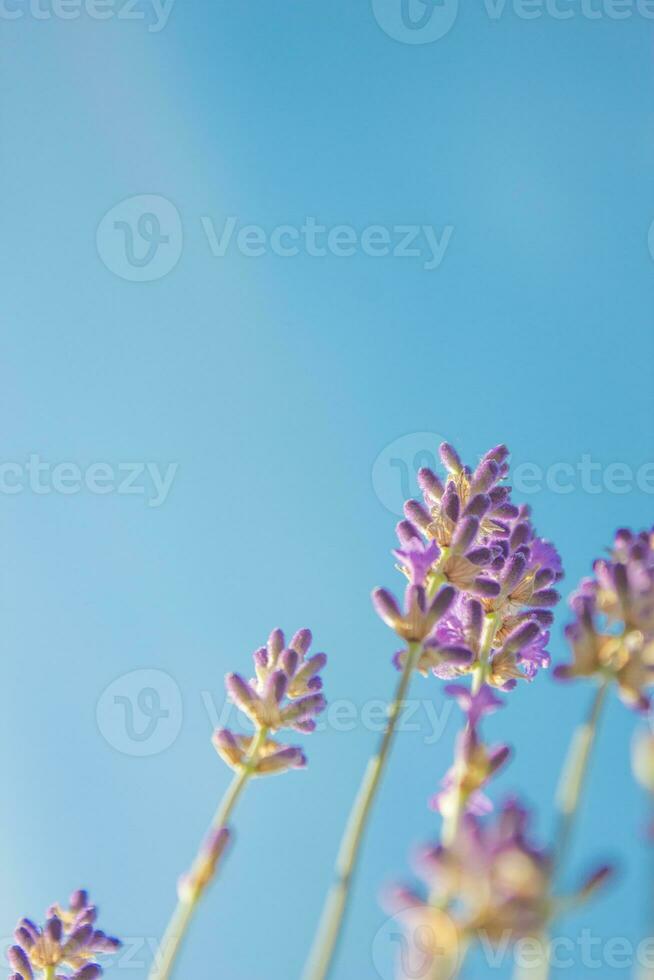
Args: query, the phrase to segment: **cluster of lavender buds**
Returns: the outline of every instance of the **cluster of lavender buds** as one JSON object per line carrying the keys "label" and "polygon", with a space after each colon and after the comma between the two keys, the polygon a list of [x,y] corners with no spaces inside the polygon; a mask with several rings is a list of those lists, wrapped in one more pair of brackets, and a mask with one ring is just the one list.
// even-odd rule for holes
{"label": "cluster of lavender buds", "polygon": [[227,729],[216,730],[213,738],[214,746],[225,762],[235,770],[247,769],[253,776],[282,772],[307,765],[305,756],[300,747],[282,745],[268,735],[281,729],[292,729],[304,733],[312,732],[316,726],[316,716],[326,708],[326,702],[321,692],[322,681],[319,675],[326,662],[326,654],[319,653],[309,656],[312,634],[307,628],[295,633],[287,647],[283,632],[278,629],[272,632],[265,647],[259,649],[253,654],[255,677],[248,681],[235,672],[226,677],[226,689],[232,701],[251,721],[256,731],[256,735],[248,736],[237,735]]}
{"label": "cluster of lavender buds", "polygon": [[[553,616],[551,610],[560,597],[554,586],[563,576],[560,559],[554,547],[535,533],[528,506],[516,506],[511,500],[511,488],[503,483],[508,473],[508,450],[503,445],[488,451],[474,470],[464,466],[454,448],[445,442],[439,449],[446,472],[445,482],[429,469],[421,469],[418,475],[424,501],[411,500],[405,504],[405,519],[396,527],[400,547],[393,552],[409,582],[402,610],[393,596],[384,589],[375,590],[373,601],[381,618],[405,641],[421,645],[416,667],[421,673],[450,678],[473,673],[479,682],[509,691],[519,679],[530,680],[551,661],[546,649]],[[408,651],[402,650],[394,657],[397,667],[405,665]]]}
{"label": "cluster of lavender buds", "polygon": [[479,723],[482,718],[498,709],[503,703],[489,686],[484,686],[474,695],[463,685],[449,685],[445,692],[455,699],[466,716],[467,724],[460,734],[457,743],[454,763],[442,781],[440,790],[430,802],[432,809],[438,810],[447,821],[454,821],[455,830],[460,814],[466,811],[478,815],[492,812],[493,806],[483,792],[484,787],[509,759],[510,749],[508,745],[500,744],[490,747],[486,746],[480,738]]}
{"label": "cluster of lavender buds", "polygon": [[426,885],[427,896],[403,885],[388,890],[384,897],[384,906],[403,925],[412,963],[423,962],[422,975],[434,980],[448,980],[455,975],[465,952],[471,942],[482,939],[491,946],[502,948],[526,937],[539,938],[561,907],[578,904],[586,900],[610,874],[608,866],[599,867],[586,878],[572,896],[552,898],[551,882],[553,863],[551,854],[531,842],[528,835],[529,813],[517,800],[509,799],[494,817],[484,819],[469,812],[461,822],[455,839],[448,845],[439,844],[423,850],[416,861],[416,872]]}
{"label": "cluster of lavender buds", "polygon": [[20,920],[15,931],[16,944],[9,947],[6,954],[12,970],[9,980],[32,980],[36,975],[48,980],[95,980],[102,975],[102,968],[95,960],[100,956],[115,953],[120,947],[120,941],[95,928],[97,908],[90,904],[87,892],[80,889],[71,896],[68,910],[56,904],[49,909],[43,929],[27,918]]}
{"label": "cluster of lavender buds", "polygon": [[606,682],[615,681],[622,699],[628,706],[645,712],[651,703],[645,689],[654,683],[654,530],[637,533],[622,528],[617,533],[608,558],[596,560],[593,567],[594,575],[583,581],[570,601],[576,618],[565,630],[572,649],[573,659],[571,664],[557,667],[555,673],[561,679],[593,677]]}

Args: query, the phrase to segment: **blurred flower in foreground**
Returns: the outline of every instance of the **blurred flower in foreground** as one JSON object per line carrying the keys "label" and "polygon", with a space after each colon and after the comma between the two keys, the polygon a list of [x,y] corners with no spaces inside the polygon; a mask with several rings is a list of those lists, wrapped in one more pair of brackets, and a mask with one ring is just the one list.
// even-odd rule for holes
{"label": "blurred flower in foreground", "polygon": [[645,691],[654,681],[654,531],[633,532],[622,528],[617,533],[609,558],[595,561],[593,578],[584,579],[571,601],[577,619],[567,627],[566,634],[572,647],[573,659],[572,664],[556,667],[556,676],[564,680],[582,677],[593,677],[617,683],[620,696],[628,706],[643,711],[649,708],[649,698]]}
{"label": "blurred flower in foreground", "polygon": [[320,653],[308,656],[313,635],[308,629],[299,630],[286,647],[284,632],[278,629],[272,632],[265,647],[258,649],[253,656],[256,677],[248,681],[235,672],[226,676],[226,689],[232,701],[251,721],[257,732],[253,737],[236,735],[227,729],[216,730],[213,738],[214,746],[225,762],[234,769],[249,768],[252,775],[263,775],[306,766],[306,759],[300,747],[286,746],[269,737],[269,733],[282,729],[292,729],[307,734],[316,728],[316,716],[326,708],[320,674],[326,663],[326,654]]}
{"label": "blurred flower in foreground", "polygon": [[423,975],[433,980],[445,980],[455,974],[457,961],[472,941],[482,939],[493,947],[505,949],[507,945],[528,937],[539,938],[561,905],[585,901],[608,877],[610,870],[607,866],[599,867],[587,877],[573,895],[563,899],[551,897],[552,858],[548,852],[533,845],[527,836],[528,812],[514,800],[508,800],[494,818],[484,821],[469,812],[462,819],[455,839],[448,847],[441,844],[423,851],[418,858],[416,870],[427,886],[428,899],[411,888],[395,887],[384,894],[383,905],[404,925],[407,943],[420,942],[416,954],[424,956],[426,949],[431,949],[432,962]]}
{"label": "blurred flower in foreground", "polygon": [[15,931],[16,944],[9,947],[7,957],[13,971],[9,980],[32,980],[36,975],[46,980],[53,978],[72,978],[76,980],[95,980],[102,975],[102,967],[95,961],[98,956],[112,954],[120,948],[120,941],[95,928],[97,908],[89,903],[87,891],[81,890],[72,894],[68,910],[56,904],[48,910],[46,922],[42,928],[27,918],[21,919]]}

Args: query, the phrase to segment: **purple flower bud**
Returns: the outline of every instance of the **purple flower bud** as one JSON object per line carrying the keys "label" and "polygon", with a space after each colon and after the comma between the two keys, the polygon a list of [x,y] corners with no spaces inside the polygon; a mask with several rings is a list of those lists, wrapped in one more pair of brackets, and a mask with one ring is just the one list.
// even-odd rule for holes
{"label": "purple flower bud", "polygon": [[498,477],[500,468],[497,462],[493,460],[485,460],[480,463],[473,475],[470,490],[471,495],[483,493],[484,495],[492,488]]}
{"label": "purple flower bud", "polygon": [[280,665],[282,669],[288,677],[292,677],[296,672],[300,658],[300,656],[294,647],[283,651],[280,660]]}
{"label": "purple flower bud", "polygon": [[389,627],[394,628],[402,616],[401,612],[396,600],[388,590],[382,588],[378,588],[372,592],[372,599],[375,610],[380,617]]}
{"label": "purple flower bud", "polygon": [[283,631],[278,628],[272,631],[267,642],[267,648],[269,656],[269,663],[274,664],[284,648],[285,644],[285,639]]}
{"label": "purple flower bud", "polygon": [[7,954],[7,958],[11,966],[22,980],[33,980],[33,971],[29,960],[23,949],[20,946],[15,945],[8,947]]}
{"label": "purple flower bud", "polygon": [[513,551],[520,546],[526,544],[529,540],[531,534],[531,530],[528,523],[520,523],[515,525],[510,535],[510,546]]}
{"label": "purple flower bud", "polygon": [[501,578],[502,586],[505,593],[510,593],[517,587],[523,578],[527,569],[527,559],[521,554],[514,554],[509,558],[504,567]]}
{"label": "purple flower bud", "polygon": [[505,652],[513,654],[517,653],[533,641],[540,634],[541,630],[539,624],[533,621],[527,621],[516,629],[507,637],[503,648]]}
{"label": "purple flower bud", "polygon": [[257,772],[261,774],[268,774],[281,772],[293,768],[303,768],[306,764],[306,757],[300,748],[294,747],[286,747],[261,759],[257,767]]}
{"label": "purple flower bud", "polygon": [[406,518],[418,527],[421,531],[426,532],[432,521],[431,516],[421,503],[415,500],[408,500],[404,505],[404,511]]}
{"label": "purple flower bud", "polygon": [[561,597],[559,592],[553,589],[545,589],[534,593],[530,600],[530,604],[536,607],[546,608],[555,606],[559,602]]}
{"label": "purple flower bud", "polygon": [[418,472],[417,477],[417,481],[420,488],[424,494],[432,498],[436,501],[441,499],[444,489],[442,482],[434,472],[427,468],[421,468]]}
{"label": "purple flower bud", "polygon": [[418,531],[414,524],[410,521],[405,519],[399,522],[396,527],[396,534],[401,545],[405,546],[415,541],[420,541],[422,540]]}
{"label": "purple flower bud", "polygon": [[452,445],[444,441],[439,448],[439,454],[444,466],[450,472],[456,475],[462,470],[462,462],[458,454]]}
{"label": "purple flower bud", "polygon": [[501,590],[498,582],[492,579],[481,576],[478,576],[471,585],[471,590],[476,594],[486,598],[493,598],[499,595]]}
{"label": "purple flower bud", "polygon": [[259,697],[250,685],[238,673],[231,673],[226,676],[225,681],[225,685],[229,695],[236,706],[247,713],[251,711],[259,702]]}
{"label": "purple flower bud", "polygon": [[436,622],[444,615],[450,607],[456,595],[456,590],[451,586],[443,586],[439,591],[433,600],[430,607],[430,614]]}
{"label": "purple flower bud", "polygon": [[102,975],[102,969],[98,964],[92,963],[88,963],[72,975],[72,980],[98,980]]}
{"label": "purple flower bud", "polygon": [[460,553],[465,552],[473,543],[479,530],[479,520],[475,517],[467,517],[458,526],[452,540],[452,546],[454,550]]}
{"label": "purple flower bud", "polygon": [[505,502],[496,507],[493,511],[493,516],[505,520],[514,520],[518,515],[518,508],[512,504]]}
{"label": "purple flower bud", "polygon": [[44,932],[49,940],[57,944],[61,939],[63,930],[61,921],[57,916],[53,916],[46,921],[44,929]]}
{"label": "purple flower bud", "polygon": [[442,503],[442,509],[445,514],[455,525],[458,520],[460,512],[460,500],[457,492],[454,486],[450,483],[447,487],[443,496]]}
{"label": "purple flower bud", "polygon": [[493,460],[500,466],[506,461],[509,455],[509,448],[504,444],[500,444],[487,452],[482,458],[482,464],[487,460]]}
{"label": "purple flower bud", "polygon": [[71,910],[78,912],[89,906],[89,898],[88,891],[84,889],[78,889],[70,895],[69,903]]}
{"label": "purple flower bud", "polygon": [[473,564],[481,567],[485,567],[489,565],[491,561],[492,555],[490,548],[484,546],[482,547],[475,548],[465,553],[465,558]]}
{"label": "purple flower bud", "polygon": [[304,657],[309,649],[312,641],[312,635],[311,630],[305,628],[298,631],[293,637],[289,646],[298,653],[302,657]]}
{"label": "purple flower bud", "polygon": [[488,511],[491,505],[491,500],[489,496],[485,494],[477,494],[470,499],[464,510],[463,515],[464,517],[473,516],[481,519]]}

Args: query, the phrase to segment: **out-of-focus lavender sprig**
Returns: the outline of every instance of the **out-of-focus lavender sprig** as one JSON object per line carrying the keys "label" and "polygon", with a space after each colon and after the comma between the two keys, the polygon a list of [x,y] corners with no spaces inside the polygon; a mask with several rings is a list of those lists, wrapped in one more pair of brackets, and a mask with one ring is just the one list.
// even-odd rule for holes
{"label": "out-of-focus lavender sprig", "polygon": [[37,976],[47,980],[96,980],[102,976],[102,967],[96,961],[99,957],[113,954],[121,947],[120,941],[96,928],[97,908],[89,902],[88,892],[79,889],[71,896],[68,909],[57,904],[50,907],[43,928],[26,918],[20,920],[15,931],[16,943],[7,949],[7,958],[13,971],[9,980],[34,980]]}
{"label": "out-of-focus lavender sprig", "polygon": [[226,690],[233,703],[249,720],[253,727],[253,735],[241,735],[224,728],[214,732],[213,743],[220,756],[234,771],[234,777],[219,805],[209,830],[188,872],[180,878],[178,886],[178,904],[169,923],[150,975],[150,980],[168,980],[195,909],[213,878],[232,837],[229,825],[236,805],[250,779],[304,767],[307,760],[301,747],[279,743],[271,734],[287,728],[305,734],[315,730],[317,717],[326,707],[320,674],[328,658],[322,652],[309,656],[312,634],[307,628],[297,631],[287,646],[283,631],[276,629],[270,635],[266,645],[254,652],[254,676],[249,680],[237,673],[228,674],[225,680]]}
{"label": "out-of-focus lavender sprig", "polygon": [[489,747],[484,744],[479,734],[479,723],[484,716],[497,710],[503,703],[488,686],[484,686],[476,693],[461,685],[450,685],[445,689],[447,694],[455,699],[464,713],[467,723],[457,739],[454,763],[443,779],[439,791],[430,802],[431,808],[440,812],[444,820],[443,839],[447,842],[456,835],[460,816],[467,811],[480,816],[493,810],[492,802],[483,794],[483,788],[507,762],[511,753],[510,747],[504,743]]}
{"label": "out-of-focus lavender sprig", "polygon": [[416,871],[427,887],[423,892],[402,885],[388,889],[383,897],[383,905],[404,927],[412,958],[417,953],[430,980],[447,980],[456,975],[469,944],[480,940],[494,948],[503,948],[527,937],[539,939],[560,910],[586,901],[607,878],[611,869],[605,865],[595,868],[571,895],[553,898],[551,884],[552,854],[533,844],[528,834],[529,812],[514,799],[509,799],[496,815],[483,819],[469,811],[461,821],[455,839],[448,845],[440,844],[421,850],[416,862]]}
{"label": "out-of-focus lavender sprig", "polygon": [[594,561],[593,576],[583,580],[570,600],[575,619],[566,627],[566,635],[572,651],[572,663],[556,666],[555,677],[566,681],[582,678],[594,680],[597,685],[587,717],[574,733],[559,786],[557,801],[560,817],[557,839],[557,864],[564,865],[583,791],[587,780],[592,753],[609,688],[615,684],[621,699],[627,706],[643,713],[649,708],[650,700],[647,689],[654,681],[654,530],[634,532],[626,528],[616,531],[613,545],[607,557]]}
{"label": "out-of-focus lavender sprig", "polygon": [[606,683],[616,682],[620,696],[627,705],[641,711],[646,711],[651,703],[646,689],[654,683],[654,530],[636,533],[626,529],[617,531],[609,557],[595,561],[593,577],[584,580],[570,601],[576,618],[565,630],[574,658],[571,664],[558,666],[554,674],[562,680],[593,677]]}

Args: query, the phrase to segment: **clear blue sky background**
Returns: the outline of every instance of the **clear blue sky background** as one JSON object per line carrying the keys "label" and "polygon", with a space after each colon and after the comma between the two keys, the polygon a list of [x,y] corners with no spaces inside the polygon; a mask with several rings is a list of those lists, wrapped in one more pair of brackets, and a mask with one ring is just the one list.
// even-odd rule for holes
{"label": "clear blue sky background", "polygon": [[[153,32],[140,20],[2,18],[3,254],[2,461],[23,464],[31,453],[49,462],[179,464],[172,490],[160,508],[135,494],[2,493],[3,771],[0,932],[83,883],[93,890],[106,928],[127,937],[157,938],[172,907],[174,888],[229,776],[210,746],[209,701],[221,708],[223,673],[247,668],[250,654],[273,626],[309,625],[330,657],[326,694],[360,707],[392,690],[394,639],[371,612],[368,591],[377,584],[400,585],[390,557],[400,472],[394,458],[411,465],[428,431],[451,439],[472,459],[490,445],[506,440],[517,463],[625,463],[634,468],[654,458],[652,386],[654,267],[646,239],[652,218],[652,20],[589,18],[523,20],[509,7],[494,21],[481,4],[465,5],[448,35],[432,43],[408,44],[383,31],[368,2],[178,0],[163,31]],[[289,980],[298,976],[328,880],[341,826],[375,736],[360,723],[351,732],[323,732],[307,741],[310,770],[252,786],[237,815],[238,844],[196,923],[178,976],[198,980]],[[430,729],[423,712],[422,730],[401,735],[371,828],[335,980],[391,978],[377,896],[382,883],[407,873],[410,848],[438,830],[426,802],[451,758],[455,716],[435,745],[424,744]],[[638,940],[647,929],[652,887],[641,833],[647,808],[628,771],[634,716],[612,702],[576,844],[570,880],[596,857],[618,856],[624,869],[615,888],[587,912],[594,935]],[[336,256],[212,255],[200,218],[221,227],[229,215],[269,230],[313,217],[327,226],[420,225],[454,229],[441,266],[427,271],[421,257]],[[540,833],[551,829],[553,792],[570,733],[590,696],[586,687],[560,688],[543,675],[486,726],[490,738],[508,738],[518,750],[497,791],[522,790],[538,808]],[[652,493],[587,493],[576,480],[571,493],[531,493],[538,524],[564,554],[569,591],[620,525],[652,523]],[[131,282],[110,269],[122,238],[95,240],[102,216],[124,199],[143,194],[166,197],[182,216],[183,246],[176,267],[153,282]],[[132,755],[120,718],[97,703],[113,680],[139,668],[165,671],[182,701],[171,714],[172,745],[145,757]],[[415,693],[443,711],[442,690],[436,680],[416,683]],[[628,976],[629,970],[577,968],[561,975]],[[562,607],[554,633],[554,658],[564,658]]]}

